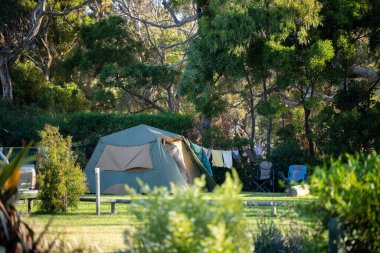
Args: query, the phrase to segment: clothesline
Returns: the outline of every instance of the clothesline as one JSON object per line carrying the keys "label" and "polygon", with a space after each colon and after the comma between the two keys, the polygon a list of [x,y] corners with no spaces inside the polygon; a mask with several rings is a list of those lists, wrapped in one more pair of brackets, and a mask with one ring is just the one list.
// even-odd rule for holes
{"label": "clothesline", "polygon": [[[233,161],[234,159],[236,163],[241,161],[241,157],[242,155],[238,149],[229,150],[213,149],[202,147],[195,144],[197,146],[201,148],[201,149],[208,161],[206,162],[211,162],[213,168],[214,167],[222,167],[230,169],[233,167]],[[249,148],[243,148],[243,152],[247,155],[250,161],[254,161],[254,156],[252,152]],[[255,147],[254,151],[257,156],[262,156],[262,150],[261,146],[256,146],[258,147]],[[196,152],[198,157],[200,157],[199,152],[200,151]]]}

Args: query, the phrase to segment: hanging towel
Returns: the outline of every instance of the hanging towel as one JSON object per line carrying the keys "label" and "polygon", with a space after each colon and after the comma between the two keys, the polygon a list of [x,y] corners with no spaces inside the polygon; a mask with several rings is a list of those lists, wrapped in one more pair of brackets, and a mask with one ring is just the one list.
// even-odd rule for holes
{"label": "hanging towel", "polygon": [[215,167],[224,167],[223,158],[223,156],[221,150],[212,150],[212,165]]}
{"label": "hanging towel", "polygon": [[244,151],[247,155],[251,162],[255,161],[254,160],[254,157],[251,150],[246,148],[245,147]]}
{"label": "hanging towel", "polygon": [[260,144],[256,146],[255,146],[254,150],[256,155],[260,157],[262,157],[263,153],[263,148],[261,144]]}
{"label": "hanging towel", "polygon": [[235,149],[237,150],[233,150],[232,153],[233,160],[234,158],[236,161],[240,161],[240,157],[239,150]]}
{"label": "hanging towel", "polygon": [[211,159],[211,149],[209,149],[202,147],[202,148],[206,155],[209,160]]}
{"label": "hanging towel", "polygon": [[207,171],[210,175],[211,176],[213,176],[211,165],[207,156],[202,147],[194,143],[191,143],[190,145],[192,149],[201,162],[204,167],[205,167]]}
{"label": "hanging towel", "polygon": [[231,169],[233,165],[232,157],[232,153],[231,150],[227,150],[229,151],[222,151],[223,158],[224,162],[224,167]]}

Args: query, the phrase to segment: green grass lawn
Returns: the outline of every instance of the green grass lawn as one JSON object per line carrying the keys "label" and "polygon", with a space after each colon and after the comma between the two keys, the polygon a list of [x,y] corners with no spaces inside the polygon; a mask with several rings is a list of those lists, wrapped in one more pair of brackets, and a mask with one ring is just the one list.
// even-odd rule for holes
{"label": "green grass lawn", "polygon": [[[127,248],[124,238],[124,234],[127,229],[131,229],[137,223],[130,211],[131,205],[125,204],[116,204],[116,214],[110,214],[110,203],[102,203],[101,208],[102,216],[95,216],[95,203],[89,202],[80,202],[78,209],[69,209],[67,213],[63,214],[46,214],[37,212],[37,202],[35,202],[32,212],[29,216],[25,213],[27,209],[26,203],[19,204],[19,209],[23,214],[24,220],[31,224],[37,233],[43,231],[47,223],[51,220],[51,224],[46,235],[47,240],[58,236],[73,245],[79,245],[86,248],[90,248],[94,251],[119,251]],[[271,218],[271,207],[246,207],[245,212],[253,232],[257,231],[257,223],[264,217],[271,219],[277,224],[288,224],[293,220],[303,220],[306,224],[314,221],[299,217],[292,206],[277,207],[277,218]],[[308,203],[313,201],[314,197],[291,198],[282,193],[251,193],[245,192],[241,194],[242,200],[261,201],[289,201],[298,204]],[[106,196],[117,198],[129,198],[126,196]]]}

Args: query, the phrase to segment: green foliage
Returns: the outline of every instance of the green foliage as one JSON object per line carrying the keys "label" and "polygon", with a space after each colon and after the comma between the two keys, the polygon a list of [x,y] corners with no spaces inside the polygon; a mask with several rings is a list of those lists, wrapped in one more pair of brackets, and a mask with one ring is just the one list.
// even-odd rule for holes
{"label": "green foliage", "polygon": [[116,63],[122,66],[135,62],[135,55],[137,51],[138,45],[133,38],[133,36],[128,32],[127,23],[122,17],[111,16],[94,24],[86,24],[81,27],[79,35],[81,43],[78,44],[78,46],[64,62],[64,68],[69,74],[75,68],[84,71],[92,72],[96,75],[100,73],[103,67],[107,64]]}
{"label": "green foliage", "polygon": [[350,36],[354,37],[356,32],[366,28],[369,32],[369,42],[372,48],[379,46],[379,32],[378,30],[380,6],[380,1],[376,0],[371,1],[369,0],[329,0],[324,2],[324,9],[323,13],[324,19],[324,32],[327,36],[338,37],[346,31],[354,31]]}
{"label": "green foliage", "polygon": [[79,201],[79,197],[86,192],[85,176],[80,168],[76,163],[76,156],[71,149],[71,137],[63,138],[60,134],[58,128],[46,125],[43,130],[38,132],[42,140],[38,144],[40,152],[37,158],[38,181],[40,185],[38,197],[40,200],[40,209],[49,212],[66,211],[67,207],[76,207]]}
{"label": "green foliage", "polygon": [[15,106],[7,104],[1,104],[0,109],[0,143],[4,146],[21,146],[21,138],[39,141],[38,131],[42,130],[45,124],[55,125],[59,127],[65,136],[71,135],[76,143],[82,144],[95,145],[100,137],[118,131],[141,124],[146,124],[172,132],[184,135],[193,128],[193,118],[187,115],[173,114],[134,114],[130,115],[126,114],[108,113],[84,112],[67,114],[46,112],[35,106]]}
{"label": "green foliage", "polygon": [[86,144],[95,145],[100,137],[106,135],[132,127],[141,124],[145,124],[179,134],[186,135],[186,132],[191,129],[193,125],[193,121],[191,116],[175,114],[136,114],[131,115],[119,114],[107,114],[91,112],[89,113],[82,113],[72,114],[65,125],[66,127],[62,131],[73,136],[74,140],[86,143]]}
{"label": "green foliage", "polygon": [[210,130],[201,132],[202,140],[202,145],[206,147],[212,147],[220,149],[226,149],[230,148],[233,144],[231,140],[226,139],[227,133],[221,128],[217,126],[212,126]]}
{"label": "green foliage", "polygon": [[47,111],[62,112],[71,112],[85,110],[87,106],[88,102],[80,88],[74,83],[66,83],[61,86],[44,80],[42,73],[37,70],[31,62],[26,61],[22,63],[20,61],[12,72],[12,76],[14,80],[14,88],[15,102],[21,105],[35,105]]}
{"label": "green foliage", "polygon": [[177,74],[174,70],[170,70],[165,66],[154,66],[142,64],[131,64],[128,66],[123,66],[121,67],[117,64],[109,64],[104,66],[99,76],[99,80],[103,83],[112,86],[120,88],[126,90],[133,90],[151,85],[152,86],[163,86],[169,82],[173,82]]}
{"label": "green foliage", "polygon": [[330,61],[334,56],[334,49],[331,41],[329,40],[319,40],[314,43],[311,46],[307,52],[307,57],[305,57],[308,62],[308,68],[316,72],[320,72],[321,71],[325,68],[326,62]]}
{"label": "green foliage", "polygon": [[13,29],[18,26],[17,25],[17,21],[16,20],[23,17],[23,15],[26,15],[28,8],[27,9],[28,5],[29,4],[33,1],[28,1],[8,0],[1,0],[0,2],[0,6],[3,6],[0,10],[0,31],[3,31],[3,29],[8,28]]}
{"label": "green foliage", "polygon": [[[364,151],[369,152],[373,150],[377,151],[380,150],[380,132],[379,128],[380,122],[380,103],[378,102],[373,106],[366,110],[362,110],[360,106],[349,111],[338,111],[333,108],[335,107],[327,107],[322,110],[317,119],[318,125],[317,123],[315,134],[318,147],[322,154],[337,156],[344,153],[353,153],[359,151]],[[359,93],[357,97],[361,97]]]}
{"label": "green foliage", "polygon": [[275,252],[298,253],[313,253],[326,252],[326,242],[321,234],[316,231],[316,229],[300,222],[292,222],[294,223],[279,226],[272,221],[268,224],[266,220],[264,219],[259,222],[259,231],[254,240],[254,253],[270,253]]}
{"label": "green foliage", "polygon": [[291,124],[289,124],[277,130],[276,135],[278,136],[279,140],[279,142],[285,142],[293,140],[296,138],[296,132],[297,130],[295,126]]}
{"label": "green foliage", "polygon": [[16,106],[5,103],[2,103],[0,107],[0,143],[4,146],[14,146],[18,147],[21,146],[21,139],[24,138],[36,141],[38,141],[39,137],[37,131],[42,130],[45,124],[49,124],[58,126],[64,123],[64,114],[56,114],[49,112],[44,111],[36,106]]}
{"label": "green foliage", "polygon": [[319,197],[313,205],[313,212],[321,215],[323,219],[334,218],[338,219],[344,226],[346,239],[345,240],[347,246],[350,252],[379,252],[380,248],[380,215],[379,197],[380,195],[380,155],[374,153],[367,155],[348,155],[344,158],[340,158],[336,160],[331,160],[329,164],[316,168],[310,182],[311,184],[311,192]]}
{"label": "green foliage", "polygon": [[353,81],[345,91],[345,89],[339,90],[335,97],[335,102],[336,108],[342,111],[350,111],[356,108],[361,111],[368,109],[371,105],[371,100],[370,95],[367,88],[361,83]]}
{"label": "green foliage", "polygon": [[284,109],[284,107],[282,103],[278,98],[272,97],[267,101],[263,100],[261,100],[257,103],[256,108],[258,114],[267,117],[277,115],[281,113]]}
{"label": "green foliage", "polygon": [[193,253],[200,252],[223,252],[227,253],[238,252],[250,252],[252,245],[251,233],[248,230],[247,222],[243,214],[243,205],[239,196],[241,188],[237,174],[233,172],[233,176],[228,175],[225,182],[222,186],[217,187],[211,195],[211,199],[203,193],[205,182],[204,178],[196,180],[193,186],[180,189],[174,186],[172,187],[171,196],[166,188],[162,188],[154,189],[147,198],[138,202],[139,209],[135,208],[134,211],[139,223],[134,234],[129,235],[132,252],[189,252]]}

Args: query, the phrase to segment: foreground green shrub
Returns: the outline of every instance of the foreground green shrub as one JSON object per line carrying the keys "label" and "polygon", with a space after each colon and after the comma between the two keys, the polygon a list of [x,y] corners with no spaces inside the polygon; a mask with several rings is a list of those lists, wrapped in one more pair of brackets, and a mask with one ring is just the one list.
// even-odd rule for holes
{"label": "foreground green shrub", "polygon": [[355,155],[357,156],[346,155],[345,159],[332,160],[329,166],[325,165],[316,169],[311,179],[311,189],[312,193],[319,196],[314,205],[314,212],[322,215],[325,222],[329,218],[335,218],[343,224],[347,249],[353,252],[380,252],[380,246],[380,155],[373,153],[369,155]]}
{"label": "foreground green shrub", "polygon": [[51,212],[60,211],[66,211],[67,207],[76,207],[79,201],[80,195],[84,194],[86,190],[85,177],[81,169],[76,163],[76,156],[71,149],[71,137],[63,138],[60,134],[58,128],[48,125],[46,125],[44,129],[38,133],[40,134],[41,140],[38,144],[40,152],[37,158],[38,181],[40,185],[38,198],[40,199],[40,210]]}
{"label": "foreground green shrub", "polygon": [[138,202],[138,206],[134,208],[134,212],[139,222],[134,233],[128,232],[129,243],[133,252],[149,252],[164,253],[175,252],[188,253],[207,252],[240,253],[252,252],[252,242],[251,235],[247,228],[248,223],[243,215],[243,205],[239,195],[241,188],[236,172],[233,172],[233,177],[227,175],[225,183],[221,186],[217,187],[212,194],[208,195],[203,193],[205,182],[204,177],[200,180],[196,180],[193,186],[182,189],[173,186],[171,196],[166,188],[156,188],[149,195],[149,197]]}

